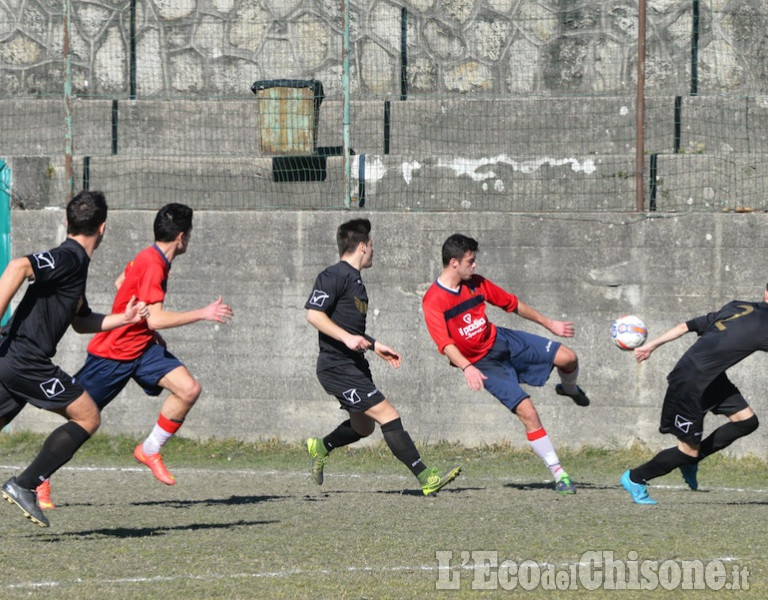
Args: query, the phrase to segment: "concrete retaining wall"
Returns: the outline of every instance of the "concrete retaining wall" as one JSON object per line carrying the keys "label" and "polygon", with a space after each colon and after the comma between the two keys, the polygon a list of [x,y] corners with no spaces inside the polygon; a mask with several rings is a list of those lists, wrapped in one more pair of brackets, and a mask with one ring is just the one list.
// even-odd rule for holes
{"label": "concrete retaining wall", "polygon": [[[643,318],[654,336],[685,319],[721,307],[728,299],[760,299],[768,274],[765,266],[767,214],[529,214],[492,212],[481,214],[361,213],[372,218],[376,253],[373,267],[363,273],[370,295],[369,332],[404,354],[403,367],[395,372],[373,356],[373,374],[380,388],[400,411],[406,426],[416,440],[452,440],[475,444],[507,441],[525,446],[521,425],[488,394],[467,391],[460,373],[438,354],[424,326],[420,308],[421,297],[440,271],[439,249],[446,236],[459,230],[480,240],[479,271],[517,294],[525,301],[551,317],[576,321],[578,335],[567,343],[579,353],[582,366],[580,382],[593,399],[592,407],[581,409],[554,393],[555,375],[546,387],[530,389],[545,425],[558,446],[596,445],[609,448],[643,442],[657,448],[672,442],[656,432],[666,375],[693,338],[667,344],[642,366],[611,344],[608,330],[614,317],[633,312]],[[358,212],[200,212],[195,215],[195,233],[189,252],[173,263],[166,307],[177,311],[198,308],[221,296],[235,308],[235,319],[228,327],[202,323],[163,332],[171,347],[203,384],[203,395],[182,429],[184,435],[196,438],[223,437],[253,440],[277,437],[289,441],[329,431],[342,417],[335,400],[325,395],[315,377],[316,334],[306,322],[303,306],[317,272],[337,259],[334,241],[335,227]],[[126,260],[150,242],[153,211],[123,210],[110,213],[106,240],[92,261],[89,299],[95,310],[109,310],[112,285]],[[54,245],[64,238],[63,212],[54,210],[26,211],[13,211],[13,252],[15,256]],[[132,383],[105,412],[103,431],[137,434],[148,432],[157,415],[161,401],[147,397]],[[766,415],[768,380],[765,355],[750,357],[730,373],[760,415]],[[83,361],[87,338],[68,332],[56,359],[67,369],[75,371]],[[47,432],[60,419],[28,407],[12,427]],[[766,437],[760,432],[734,446],[733,452],[768,455]],[[490,309],[490,317],[498,324],[546,333],[516,316]],[[711,416],[706,425],[711,428],[720,420]]]}

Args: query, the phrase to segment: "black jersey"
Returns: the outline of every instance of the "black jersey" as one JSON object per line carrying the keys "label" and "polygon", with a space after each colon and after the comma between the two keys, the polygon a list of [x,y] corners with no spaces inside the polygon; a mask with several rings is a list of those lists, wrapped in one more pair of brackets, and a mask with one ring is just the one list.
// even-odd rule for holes
{"label": "black jersey", "polygon": [[[325,312],[334,323],[346,331],[356,335],[365,335],[368,301],[368,296],[359,271],[345,261],[341,261],[321,272],[316,278],[312,292],[304,308]],[[362,352],[350,350],[345,344],[319,332],[319,353],[316,370],[320,371],[346,363],[367,364]]]}
{"label": "black jersey", "polygon": [[762,302],[734,301],[724,306],[718,311],[687,321],[688,330],[699,334],[699,338],[684,354],[668,377],[669,384],[679,388],[688,397],[699,397],[716,377],[745,358],[757,351],[768,351],[768,303]]}
{"label": "black jersey", "polygon": [[47,360],[55,355],[57,345],[71,323],[75,315],[86,316],[91,312],[85,297],[87,275],[90,259],[84,248],[73,239],[69,238],[59,246],[51,250],[28,255],[34,274],[34,279],[29,285],[22,300],[1,333],[7,349],[5,355],[23,362],[27,360]]}

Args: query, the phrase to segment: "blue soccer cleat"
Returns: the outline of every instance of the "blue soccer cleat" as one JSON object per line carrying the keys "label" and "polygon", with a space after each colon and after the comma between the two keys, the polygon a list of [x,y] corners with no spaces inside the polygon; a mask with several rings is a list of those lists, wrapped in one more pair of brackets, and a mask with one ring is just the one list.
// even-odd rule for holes
{"label": "blue soccer cleat", "polygon": [[630,494],[634,502],[638,504],[643,504],[654,505],[658,502],[649,497],[647,490],[647,485],[635,483],[630,478],[628,469],[621,477],[621,484]]}

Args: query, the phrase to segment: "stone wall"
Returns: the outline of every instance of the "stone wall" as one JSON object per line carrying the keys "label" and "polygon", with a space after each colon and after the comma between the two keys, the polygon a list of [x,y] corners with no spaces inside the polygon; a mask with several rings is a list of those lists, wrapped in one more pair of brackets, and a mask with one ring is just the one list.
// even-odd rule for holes
{"label": "stone wall", "polygon": [[[636,74],[637,2],[618,0],[350,0],[351,92],[361,96],[400,96],[402,59],[404,58],[408,94],[626,94],[634,91]],[[136,96],[142,98],[249,96],[252,81],[275,78],[320,79],[330,97],[341,94],[342,36],[341,0],[148,0],[135,3]],[[700,2],[698,61],[698,93],[761,94],[767,90],[768,8],[758,0],[712,0]],[[61,95],[64,78],[62,1],[0,0],[0,96]],[[73,90],[78,95],[125,97],[130,92],[131,38],[131,2],[102,0],[93,2],[74,2],[71,35]],[[688,0],[648,1],[646,85],[648,94],[687,95],[691,86],[692,1]]]}

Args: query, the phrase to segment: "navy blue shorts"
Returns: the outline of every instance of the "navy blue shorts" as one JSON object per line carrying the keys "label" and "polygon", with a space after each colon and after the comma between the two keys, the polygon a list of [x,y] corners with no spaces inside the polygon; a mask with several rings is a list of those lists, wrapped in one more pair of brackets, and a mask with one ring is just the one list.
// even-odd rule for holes
{"label": "navy blue shorts", "polygon": [[561,344],[553,340],[529,333],[497,327],[497,335],[492,349],[482,358],[473,364],[488,378],[484,382],[485,388],[509,409],[514,411],[518,404],[530,395],[520,387],[521,383],[536,386],[542,386],[546,383],[553,368],[555,356]]}
{"label": "navy blue shorts", "polygon": [[351,413],[356,412],[363,412],[385,400],[383,393],[378,390],[372,380],[370,368],[344,365],[316,372],[321,384],[327,393],[336,397],[341,404],[341,408]]}
{"label": "navy blue shorts", "polygon": [[163,377],[184,364],[160,344],[153,344],[144,353],[134,360],[130,361],[121,361],[104,358],[89,354],[84,365],[75,375],[75,379],[82,387],[86,389],[101,410],[108,405],[124,388],[132,378],[149,396],[158,396],[164,389],[157,384]]}

